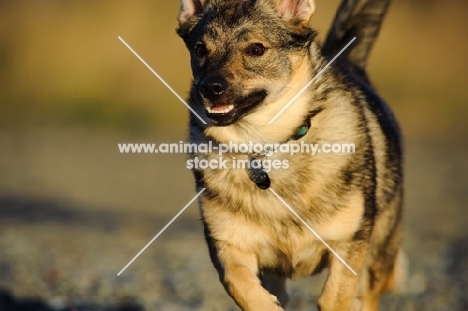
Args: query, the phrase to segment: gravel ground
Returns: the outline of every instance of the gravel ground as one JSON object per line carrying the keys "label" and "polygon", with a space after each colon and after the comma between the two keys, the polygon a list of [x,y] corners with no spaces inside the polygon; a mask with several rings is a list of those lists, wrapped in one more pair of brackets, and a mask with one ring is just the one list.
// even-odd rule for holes
{"label": "gravel ground", "polygon": [[[116,143],[123,139],[113,134],[98,135],[80,130],[60,131],[0,132],[0,269],[0,311],[145,310],[205,310],[239,310],[225,293],[209,260],[195,203],[120,276],[116,275],[130,260],[194,195],[191,175],[185,167],[184,156],[146,155],[118,155]],[[407,291],[401,295],[389,295],[382,298],[381,310],[468,311],[468,236],[466,207],[468,178],[468,148],[442,141],[427,143],[416,141],[407,141],[405,234],[404,247],[410,261],[410,274]],[[293,281],[288,284],[291,300],[288,310],[317,310],[314,306],[325,275]],[[146,141],[155,141],[151,136]]]}

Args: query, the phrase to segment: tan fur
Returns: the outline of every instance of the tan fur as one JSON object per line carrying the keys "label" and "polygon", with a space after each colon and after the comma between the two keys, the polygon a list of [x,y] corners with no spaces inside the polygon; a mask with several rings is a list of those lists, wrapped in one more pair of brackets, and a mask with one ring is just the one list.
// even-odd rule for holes
{"label": "tan fur", "polygon": [[[218,208],[212,206],[208,203],[204,210],[204,215],[207,222],[212,224],[211,229],[212,236],[217,240],[224,241],[242,252],[253,254],[260,262],[263,266],[274,266],[284,264],[285,258],[278,258],[278,252],[280,252],[289,258],[287,264],[294,268],[294,277],[306,276],[311,274],[320,261],[320,257],[314,256],[324,251],[325,247],[317,238],[308,231],[304,230],[290,230],[286,237],[282,231],[283,231],[275,221],[290,217],[290,212],[275,198],[271,196],[270,200],[263,200],[262,206],[257,207],[265,214],[264,218],[271,217],[270,221],[266,221],[263,223],[248,223],[243,215],[236,217],[229,213],[225,212]],[[339,239],[348,235],[346,231],[352,232],[350,228],[345,228],[340,232],[336,227],[332,227],[332,223],[327,222],[327,226],[317,226],[317,232],[327,237],[335,238]],[[335,221],[344,216],[338,215]],[[357,226],[352,223],[351,227]]]}

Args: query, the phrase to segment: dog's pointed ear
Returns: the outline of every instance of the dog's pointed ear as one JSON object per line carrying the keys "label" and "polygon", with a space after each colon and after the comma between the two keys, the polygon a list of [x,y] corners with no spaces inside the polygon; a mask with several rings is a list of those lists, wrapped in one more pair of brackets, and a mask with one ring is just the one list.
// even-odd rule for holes
{"label": "dog's pointed ear", "polygon": [[178,18],[179,26],[181,26],[185,24],[189,19],[202,13],[203,11],[203,6],[205,1],[206,3],[206,0],[181,0],[181,5]]}
{"label": "dog's pointed ear", "polygon": [[315,0],[281,0],[279,5],[279,9],[278,13],[281,18],[288,21],[295,20],[299,21],[303,25],[307,25],[315,11]]}

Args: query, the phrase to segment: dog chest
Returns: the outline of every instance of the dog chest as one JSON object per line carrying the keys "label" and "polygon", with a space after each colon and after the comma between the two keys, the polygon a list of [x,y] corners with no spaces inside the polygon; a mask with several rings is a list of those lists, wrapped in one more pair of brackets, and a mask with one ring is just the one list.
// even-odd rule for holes
{"label": "dog chest", "polygon": [[[224,242],[246,253],[255,255],[258,261],[259,268],[278,270],[290,277],[309,275],[321,264],[323,257],[327,254],[325,245],[295,217],[287,207],[268,191],[264,191],[265,196],[256,196],[245,193],[242,197],[237,193],[235,198],[225,200],[225,206],[212,200],[205,200],[203,206],[204,219],[210,229],[210,236],[216,240]],[[311,214],[301,212],[304,206],[296,206],[299,215],[303,214],[305,220],[314,231],[330,245],[351,239],[354,234],[359,228],[362,219],[363,207],[362,196],[356,193],[348,197],[348,204],[338,211],[319,221],[306,216]],[[234,189],[227,192],[234,196]]]}

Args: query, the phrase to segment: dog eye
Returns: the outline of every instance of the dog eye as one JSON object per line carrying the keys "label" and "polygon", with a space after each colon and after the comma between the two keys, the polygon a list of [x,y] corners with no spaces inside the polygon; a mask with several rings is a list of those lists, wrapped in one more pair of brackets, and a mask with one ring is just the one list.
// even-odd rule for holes
{"label": "dog eye", "polygon": [[262,56],[265,52],[266,48],[260,43],[254,43],[247,47],[246,52],[248,55],[253,56]]}
{"label": "dog eye", "polygon": [[196,45],[194,49],[196,56],[200,58],[205,56],[207,55],[207,51],[206,47],[201,43],[196,44]]}

